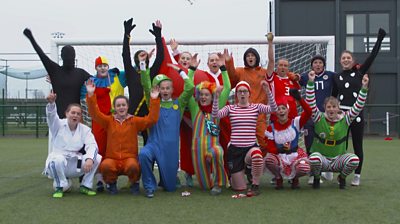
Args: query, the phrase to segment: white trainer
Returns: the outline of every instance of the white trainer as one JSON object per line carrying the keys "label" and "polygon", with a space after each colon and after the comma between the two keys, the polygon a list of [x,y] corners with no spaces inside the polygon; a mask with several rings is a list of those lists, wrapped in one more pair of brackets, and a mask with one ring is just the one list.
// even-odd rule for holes
{"label": "white trainer", "polygon": [[332,181],[333,179],[333,172],[322,172],[321,175],[323,178],[329,181]]}
{"label": "white trainer", "polygon": [[308,185],[313,185],[314,176],[310,176],[308,180]]}
{"label": "white trainer", "polygon": [[355,174],[353,179],[351,183],[352,186],[359,186],[360,184],[360,174]]}

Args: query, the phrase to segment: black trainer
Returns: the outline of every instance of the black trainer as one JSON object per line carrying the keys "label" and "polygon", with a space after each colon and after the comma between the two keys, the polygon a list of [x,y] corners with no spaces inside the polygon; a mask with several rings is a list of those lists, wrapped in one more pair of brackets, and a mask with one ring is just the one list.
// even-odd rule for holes
{"label": "black trainer", "polygon": [[313,185],[312,184],[313,188],[314,189],[319,189],[320,187],[320,177],[318,177],[314,176]]}
{"label": "black trainer", "polygon": [[345,189],[346,185],[346,181],[345,177],[342,177],[341,173],[338,177],[339,187],[341,189]]}
{"label": "black trainer", "polygon": [[96,191],[99,192],[104,192],[104,185],[102,181],[98,181],[96,185]]}

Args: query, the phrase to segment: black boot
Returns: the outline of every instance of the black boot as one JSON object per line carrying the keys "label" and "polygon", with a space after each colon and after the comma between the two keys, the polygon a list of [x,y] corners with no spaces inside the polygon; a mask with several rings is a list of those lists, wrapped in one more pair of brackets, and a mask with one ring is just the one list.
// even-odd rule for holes
{"label": "black boot", "polygon": [[319,189],[320,187],[320,176],[316,177],[318,176],[314,176],[313,185],[313,189]]}
{"label": "black boot", "polygon": [[339,188],[341,189],[345,189],[346,183],[346,181],[345,176],[344,178],[341,174],[338,176]]}

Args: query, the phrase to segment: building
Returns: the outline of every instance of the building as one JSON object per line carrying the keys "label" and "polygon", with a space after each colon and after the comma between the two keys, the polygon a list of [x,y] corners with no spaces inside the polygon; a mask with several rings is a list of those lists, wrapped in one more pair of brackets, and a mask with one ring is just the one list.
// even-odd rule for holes
{"label": "building", "polygon": [[[390,112],[394,116],[399,115],[400,93],[400,45],[399,41],[400,35],[400,0],[381,0],[377,1],[373,0],[274,0],[272,6],[273,11],[272,25],[277,36],[294,36],[335,35],[335,56],[336,54],[335,65],[336,71],[340,71],[339,57],[342,51],[346,49],[353,52],[357,62],[362,63],[372,48],[376,40],[378,28],[382,27],[386,30],[387,34],[382,45],[381,50],[370,69],[370,76],[371,84],[368,102],[369,106],[365,110],[365,116],[368,123],[365,130],[366,133],[382,135],[386,133],[386,122],[385,117],[386,112]],[[400,119],[398,116],[390,120],[390,134],[400,133]]]}

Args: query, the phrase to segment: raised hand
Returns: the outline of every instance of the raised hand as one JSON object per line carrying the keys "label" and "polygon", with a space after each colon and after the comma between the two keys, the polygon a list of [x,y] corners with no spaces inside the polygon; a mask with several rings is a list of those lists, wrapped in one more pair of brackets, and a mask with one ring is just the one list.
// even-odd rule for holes
{"label": "raised hand", "polygon": [[364,88],[368,88],[369,81],[369,77],[368,74],[366,74],[363,76],[362,83],[362,87]]}
{"label": "raised hand", "polygon": [[216,89],[215,94],[215,98],[219,98],[220,95],[223,90],[223,86],[218,86]]}
{"label": "raised hand", "polygon": [[217,53],[219,60],[218,58],[218,63],[219,67],[226,65],[225,64],[225,54],[223,54],[219,52]]}
{"label": "raised hand", "polygon": [[174,64],[168,63],[167,62],[167,66],[172,68],[177,71],[181,70],[180,69],[180,67]]}
{"label": "raised hand", "polygon": [[310,71],[308,74],[308,77],[311,82],[314,82],[315,78],[316,75],[314,71]]}
{"label": "raised hand", "polygon": [[384,29],[380,28],[378,32],[378,39],[383,39],[386,35],[386,31]]}
{"label": "raised hand", "polygon": [[266,80],[261,80],[260,84],[266,93],[269,93],[270,91],[269,86]]}
{"label": "raised hand", "polygon": [[225,60],[225,61],[229,61],[232,60],[232,53],[229,54],[229,53],[228,49],[224,49],[224,53],[223,53]]}
{"label": "raised hand", "polygon": [[136,27],[136,24],[133,24],[133,18],[130,19],[126,21],[124,21],[124,31],[126,35],[130,35],[131,31]]}
{"label": "raised hand", "polygon": [[272,42],[274,38],[274,36],[272,32],[270,32],[267,34],[266,35],[268,42]]}
{"label": "raised hand", "polygon": [[52,89],[49,94],[46,98],[46,101],[47,99],[48,103],[52,103],[51,104],[55,102],[57,96],[53,91]]}
{"label": "raised hand", "polygon": [[155,86],[151,89],[151,91],[150,95],[152,99],[156,99],[158,98],[160,93],[159,86],[157,85]]}
{"label": "raised hand", "polygon": [[170,46],[172,50],[172,51],[176,51],[177,50],[179,45],[178,42],[177,43],[175,39],[171,39],[169,45],[170,43]]}
{"label": "raised hand", "polygon": [[23,32],[24,35],[29,39],[33,38],[33,35],[30,29],[26,28],[25,28]]}
{"label": "raised hand", "polygon": [[301,96],[299,90],[297,89],[291,88],[289,91],[290,96],[292,96],[295,100],[299,101],[301,100]]}
{"label": "raised hand", "polygon": [[93,81],[90,79],[89,78],[86,82],[86,86],[85,84],[87,91],[87,92],[90,98],[91,95],[92,97],[96,88]]}
{"label": "raised hand", "polygon": [[198,60],[197,58],[198,54],[196,54],[198,53],[194,54],[190,60],[190,63],[189,63],[191,67],[195,67],[197,68],[200,63],[201,60],[200,59]]}
{"label": "raised hand", "polygon": [[110,70],[110,71],[116,74],[119,74],[120,72],[118,68],[113,68],[111,69]]}
{"label": "raised hand", "polygon": [[156,37],[160,37],[161,39],[161,33],[162,25],[160,21],[161,20],[156,20],[156,22],[154,23],[152,23],[152,28],[154,29],[149,29],[149,32],[153,34]]}

